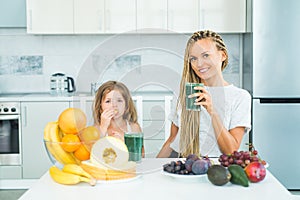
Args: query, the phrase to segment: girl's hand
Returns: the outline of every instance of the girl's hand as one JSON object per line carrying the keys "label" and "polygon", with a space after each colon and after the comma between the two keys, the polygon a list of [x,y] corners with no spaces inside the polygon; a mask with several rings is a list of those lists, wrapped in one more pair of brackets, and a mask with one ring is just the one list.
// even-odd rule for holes
{"label": "girl's hand", "polygon": [[195,104],[196,105],[200,105],[204,106],[209,114],[212,115],[213,113],[213,105],[211,97],[207,90],[203,87],[199,86],[194,88],[197,90],[199,90],[202,92],[198,92],[190,95],[189,98],[196,97]]}
{"label": "girl's hand", "polygon": [[103,132],[104,131],[106,132],[108,127],[109,127],[111,120],[114,116],[115,114],[114,109],[107,109],[106,111],[105,109],[101,115],[101,122],[100,126]]}

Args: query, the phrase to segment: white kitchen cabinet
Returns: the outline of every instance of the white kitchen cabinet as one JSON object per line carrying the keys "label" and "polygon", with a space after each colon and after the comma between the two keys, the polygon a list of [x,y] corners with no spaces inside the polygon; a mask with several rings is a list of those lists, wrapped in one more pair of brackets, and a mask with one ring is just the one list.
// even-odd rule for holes
{"label": "white kitchen cabinet", "polygon": [[226,32],[232,33],[239,32],[246,32],[246,0],[199,0],[199,14],[200,26],[199,24],[200,29],[209,29],[214,31],[223,33]]}
{"label": "white kitchen cabinet", "polygon": [[88,0],[90,1],[82,0],[74,0],[74,32],[79,34],[84,33],[118,33],[128,31],[136,30],[136,7],[135,0],[124,0],[120,1],[116,0]]}
{"label": "white kitchen cabinet", "polygon": [[26,0],[27,22],[27,33],[44,34],[69,34],[73,33],[73,0],[42,0],[44,1],[38,0]]}
{"label": "white kitchen cabinet", "polygon": [[131,31],[135,31],[136,29],[136,0],[105,0],[105,32],[113,33],[117,33]]}
{"label": "white kitchen cabinet", "polygon": [[[137,17],[136,15],[137,23],[137,30],[141,30],[143,32],[147,31],[148,32],[165,32],[167,28],[167,7],[168,1],[166,0],[151,0],[153,1],[145,0],[137,0]],[[149,29],[147,30],[142,30],[140,29]],[[153,29],[155,30],[150,30]]]}
{"label": "white kitchen cabinet", "polygon": [[104,22],[105,22],[104,16],[105,12],[104,4],[104,0],[74,0],[74,33],[103,33],[105,30]]}
{"label": "white kitchen cabinet", "polygon": [[60,113],[64,110],[69,107],[69,102],[57,102],[21,102],[22,138],[22,151],[23,167],[22,171],[24,179],[31,179],[40,178],[49,168],[52,164],[47,154],[43,141],[44,129],[47,123],[51,121],[56,121]]}
{"label": "white kitchen cabinet", "polygon": [[168,0],[168,30],[178,32],[188,33],[197,31],[198,30],[199,10],[199,0],[188,0],[184,1],[180,0]]}
{"label": "white kitchen cabinet", "polygon": [[136,0],[124,0],[120,1],[116,0],[91,0],[87,1],[83,0],[66,0],[62,1],[58,0],[45,0],[41,1],[37,0],[27,0],[27,32],[37,34],[58,34],[103,33],[117,33],[136,30]]}

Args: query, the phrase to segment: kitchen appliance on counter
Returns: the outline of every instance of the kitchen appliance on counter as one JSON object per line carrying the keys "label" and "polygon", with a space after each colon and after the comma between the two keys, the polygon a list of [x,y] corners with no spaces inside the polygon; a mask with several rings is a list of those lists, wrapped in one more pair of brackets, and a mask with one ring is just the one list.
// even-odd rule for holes
{"label": "kitchen appliance on counter", "polygon": [[21,165],[21,153],[20,155],[21,147],[21,141],[20,108],[20,103],[18,102],[0,102],[0,166],[3,165]]}
{"label": "kitchen appliance on counter", "polygon": [[299,63],[299,57],[300,51],[298,47],[300,43],[300,27],[296,25],[300,18],[299,9],[300,5],[300,1],[296,0],[280,0],[276,1],[270,0],[254,0],[253,3],[253,131],[253,144],[263,159],[269,163],[269,169],[287,189],[295,190],[300,189],[300,158],[299,154],[300,150],[300,81],[299,76],[300,72]]}
{"label": "kitchen appliance on counter", "polygon": [[71,77],[67,76],[63,73],[54,73],[50,78],[50,93],[54,95],[63,95],[74,92],[76,91],[74,79]]}

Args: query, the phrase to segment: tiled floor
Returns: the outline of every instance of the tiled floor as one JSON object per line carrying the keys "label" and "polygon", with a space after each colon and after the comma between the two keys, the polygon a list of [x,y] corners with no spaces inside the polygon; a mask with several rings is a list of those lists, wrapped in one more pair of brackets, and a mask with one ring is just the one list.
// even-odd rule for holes
{"label": "tiled floor", "polygon": [[0,188],[0,199],[3,200],[17,200],[22,196],[25,191],[26,193],[26,190],[1,190]]}

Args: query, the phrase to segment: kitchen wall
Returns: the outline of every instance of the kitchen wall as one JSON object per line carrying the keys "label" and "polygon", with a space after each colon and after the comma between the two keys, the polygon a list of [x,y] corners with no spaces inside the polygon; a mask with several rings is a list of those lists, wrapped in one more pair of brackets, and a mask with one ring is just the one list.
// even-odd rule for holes
{"label": "kitchen wall", "polygon": [[[26,33],[26,29],[2,28],[0,31],[0,93],[49,92],[49,80],[52,73],[59,72],[63,72],[74,78],[78,92],[90,92],[90,86],[92,82],[102,82],[111,79],[119,80],[126,83],[132,91],[172,91],[176,89],[179,82],[182,69],[185,44],[190,34],[181,34],[177,33],[167,34],[134,34],[128,33],[112,35],[30,35]],[[230,54],[229,65],[224,72],[225,78],[230,82],[238,86],[242,86],[243,40],[244,34],[222,34]]]}

